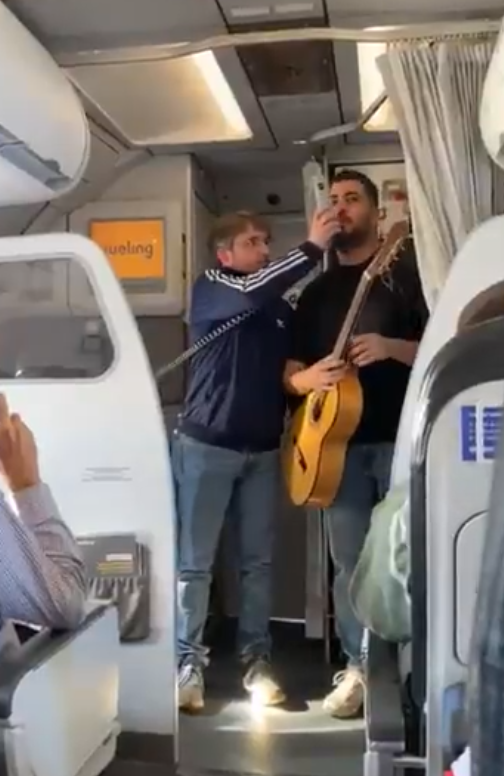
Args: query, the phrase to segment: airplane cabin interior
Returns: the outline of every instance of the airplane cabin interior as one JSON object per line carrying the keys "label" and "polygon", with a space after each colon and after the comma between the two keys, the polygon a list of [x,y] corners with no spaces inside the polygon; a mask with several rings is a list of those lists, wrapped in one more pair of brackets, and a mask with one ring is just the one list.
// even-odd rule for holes
{"label": "airplane cabin interior", "polygon": [[[0,0],[0,389],[35,432],[43,471],[67,524],[79,541],[90,582],[87,615],[76,632],[41,631],[24,642],[8,627],[0,638],[0,774],[4,776],[140,776],[222,774],[253,776],[370,776],[470,774],[451,765],[475,738],[466,714],[473,622],[488,524],[498,520],[504,456],[498,445],[503,399],[504,149],[502,4],[494,0],[428,0],[420,7],[403,0],[247,0]],[[430,318],[413,365],[396,441],[390,488],[408,487],[411,633],[408,643],[394,643],[369,629],[365,712],[358,719],[336,720],[323,711],[323,698],[343,657],[334,633],[328,541],[320,510],[294,506],[285,493],[277,511],[272,612],[273,653],[289,700],[279,708],[262,708],[245,697],[234,652],[239,584],[233,523],[225,524],[214,569],[205,639],[212,651],[203,714],[178,714],[176,638],[176,519],[168,439],[182,410],[188,367],[168,368],[189,344],[187,326],[192,284],[216,262],[207,247],[207,234],[217,215],[249,209],[270,219],[272,256],[279,257],[305,241],[310,217],[326,200],[332,176],[345,168],[360,171],[378,188],[381,236],[397,222],[408,221]],[[294,306],[302,285],[289,298]]]}

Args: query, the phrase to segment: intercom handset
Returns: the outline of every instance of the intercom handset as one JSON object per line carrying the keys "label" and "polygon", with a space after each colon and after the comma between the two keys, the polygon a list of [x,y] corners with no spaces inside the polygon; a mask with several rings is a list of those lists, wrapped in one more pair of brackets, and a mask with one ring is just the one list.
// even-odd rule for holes
{"label": "intercom handset", "polygon": [[308,225],[310,224],[316,211],[326,208],[330,205],[329,191],[328,182],[322,166],[317,162],[313,160],[304,165],[302,173],[303,175],[303,181],[305,205],[305,211]]}
{"label": "intercom handset", "polygon": [[329,192],[326,178],[324,176],[313,179],[314,193],[314,197],[317,210],[322,210],[329,207],[331,203],[329,195]]}

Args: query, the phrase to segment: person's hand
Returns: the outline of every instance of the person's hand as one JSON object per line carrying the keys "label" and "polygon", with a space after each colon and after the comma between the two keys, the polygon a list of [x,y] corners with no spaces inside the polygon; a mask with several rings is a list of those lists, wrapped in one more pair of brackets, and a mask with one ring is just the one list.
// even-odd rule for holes
{"label": "person's hand", "polygon": [[10,414],[8,404],[4,394],[0,394],[0,463],[12,491],[16,492],[37,485],[40,480],[37,449],[33,435],[29,428],[25,425],[18,414]]}
{"label": "person's hand", "polygon": [[300,393],[306,394],[312,391],[321,391],[329,389],[340,381],[345,375],[348,369],[347,365],[344,361],[335,359],[332,355],[317,362],[310,367],[299,372],[294,376],[296,385]]}
{"label": "person's hand", "polygon": [[339,225],[333,208],[328,207],[315,213],[312,220],[308,236],[308,240],[316,245],[323,250],[327,250],[332,238],[339,228]]}
{"label": "person's hand", "polygon": [[349,359],[356,367],[364,367],[379,361],[389,358],[388,339],[378,334],[362,334],[354,337],[351,341],[349,351]]}

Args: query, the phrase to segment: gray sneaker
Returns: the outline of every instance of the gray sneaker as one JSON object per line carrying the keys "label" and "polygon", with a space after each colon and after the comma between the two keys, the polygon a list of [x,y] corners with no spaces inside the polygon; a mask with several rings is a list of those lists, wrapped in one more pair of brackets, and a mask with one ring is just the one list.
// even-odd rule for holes
{"label": "gray sneaker", "polygon": [[178,677],[178,706],[179,710],[191,713],[195,713],[204,709],[204,686],[203,673],[201,668],[190,663],[186,663],[179,668]]}
{"label": "gray sneaker", "polygon": [[262,706],[275,706],[283,703],[286,698],[285,694],[274,677],[269,659],[259,658],[248,663],[244,674],[243,685],[245,689],[250,695],[252,701]]}

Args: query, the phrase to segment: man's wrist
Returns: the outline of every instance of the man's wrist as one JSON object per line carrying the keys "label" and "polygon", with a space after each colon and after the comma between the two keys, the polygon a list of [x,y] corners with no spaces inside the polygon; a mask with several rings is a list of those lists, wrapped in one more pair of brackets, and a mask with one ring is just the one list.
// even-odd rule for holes
{"label": "man's wrist", "polygon": [[289,381],[290,388],[292,393],[299,396],[303,396],[309,393],[310,390],[305,383],[304,374],[306,370],[300,370],[295,372],[290,376]]}
{"label": "man's wrist", "polygon": [[396,347],[395,346],[396,342],[393,338],[383,337],[383,339],[385,358],[388,359],[388,358],[393,359],[396,351]]}
{"label": "man's wrist", "polygon": [[28,476],[14,479],[10,478],[9,481],[10,487],[13,493],[17,494],[40,485],[41,483],[40,477],[36,476]]}
{"label": "man's wrist", "polygon": [[327,249],[327,241],[323,240],[320,240],[314,237],[309,236],[307,242],[313,246],[313,247],[318,249],[324,253]]}
{"label": "man's wrist", "polygon": [[384,338],[385,342],[385,351],[387,355],[386,357],[395,360],[408,366],[412,365],[418,349],[418,342],[414,341],[406,340],[395,338]]}

